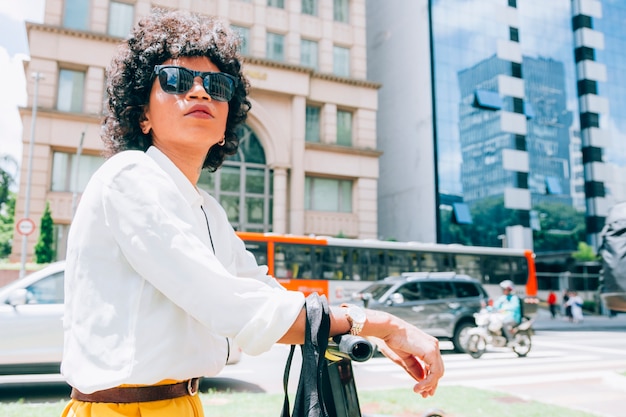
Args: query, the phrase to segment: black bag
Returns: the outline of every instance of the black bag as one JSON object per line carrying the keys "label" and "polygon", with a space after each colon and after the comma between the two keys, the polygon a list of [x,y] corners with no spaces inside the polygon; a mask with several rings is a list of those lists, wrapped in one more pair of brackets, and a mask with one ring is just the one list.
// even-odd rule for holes
{"label": "black bag", "polygon": [[[325,357],[330,331],[330,324],[329,307],[326,299],[313,292],[305,299],[306,313],[306,320],[305,343],[301,346],[302,354],[302,366],[294,404],[293,417],[330,417],[325,400],[323,382],[328,380],[328,371]],[[292,345],[286,364],[283,381],[285,396],[281,417],[290,417],[288,390],[288,381],[295,345]]]}
{"label": "black bag", "polygon": [[[305,302],[306,312],[305,344],[301,346],[302,354],[302,366],[294,402],[293,417],[362,417],[350,358],[359,361],[369,360],[373,352],[371,344],[364,339],[350,336],[345,344],[341,342],[330,350],[335,356],[332,361],[326,359],[326,351],[329,346],[330,320],[330,311],[326,298],[315,293],[307,297]],[[285,396],[281,417],[290,417],[290,410],[288,394],[288,380],[292,360],[296,345],[292,345],[286,364],[283,381]],[[338,358],[337,354],[343,355],[348,357]],[[346,351],[341,354],[337,349]]]}

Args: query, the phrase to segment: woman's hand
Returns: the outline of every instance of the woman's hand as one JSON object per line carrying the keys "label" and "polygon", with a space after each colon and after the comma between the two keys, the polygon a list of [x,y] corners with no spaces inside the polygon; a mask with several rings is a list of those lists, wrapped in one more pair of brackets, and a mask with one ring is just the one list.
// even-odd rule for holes
{"label": "woman's hand", "polygon": [[411,377],[417,381],[413,389],[416,393],[421,394],[424,398],[434,395],[438,385],[438,381],[444,375],[444,366],[438,340],[415,327],[394,316],[389,316],[392,324],[390,333],[382,337],[368,336],[384,355],[403,368]]}

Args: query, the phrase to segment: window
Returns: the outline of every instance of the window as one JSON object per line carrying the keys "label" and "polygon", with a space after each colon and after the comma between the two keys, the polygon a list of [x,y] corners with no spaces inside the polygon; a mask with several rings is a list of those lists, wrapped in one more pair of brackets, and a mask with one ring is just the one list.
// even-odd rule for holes
{"label": "window", "polygon": [[267,5],[273,7],[280,8],[284,9],[284,0],[268,0]]}
{"label": "window", "polygon": [[497,92],[490,91],[484,90],[476,90],[474,100],[474,107],[477,107],[490,110],[500,110],[503,106],[503,101]]}
{"label": "window", "polygon": [[57,109],[61,111],[72,112],[82,112],[83,108],[83,101],[85,77],[85,72],[65,69],[61,69],[59,75],[58,93],[57,102]]}
{"label": "window", "polygon": [[250,41],[250,29],[246,27],[237,26],[235,25],[231,25],[231,28],[239,35],[241,43],[240,46],[240,51],[242,55],[249,55],[250,53],[249,45]]}
{"label": "window", "polygon": [[318,0],[302,0],[302,13],[310,15],[317,16],[318,12]]}
{"label": "window", "polygon": [[317,70],[318,68],[318,42],[310,40],[302,39],[301,44],[301,64],[304,66],[311,67]]}
{"label": "window", "polygon": [[284,36],[279,34],[269,32],[267,33],[266,58],[277,61],[284,61]]}
{"label": "window", "polygon": [[82,30],[87,30],[89,22],[89,1],[81,0],[65,0],[64,4],[63,19],[63,27]]}
{"label": "window", "polygon": [[309,210],[333,212],[341,212],[348,213],[352,212],[352,181],[313,177],[305,177],[305,209]]}
{"label": "window", "polygon": [[453,219],[456,224],[472,224],[472,218],[471,213],[469,207],[466,203],[456,202],[452,204],[453,208]]}
{"label": "window", "polygon": [[53,154],[52,165],[52,174],[51,191],[66,192],[82,192],[93,173],[103,164],[104,160],[101,156],[88,155],[82,154],[77,160],[77,154],[73,153],[59,152],[55,151]]}
{"label": "window", "polygon": [[352,144],[352,113],[348,112],[349,111],[337,110],[337,135],[336,142],[338,145],[351,146]]}
{"label": "window", "polygon": [[454,285],[456,292],[456,297],[461,298],[478,297],[482,295],[479,289],[475,284],[468,282],[455,282]]}
{"label": "window", "polygon": [[439,282],[435,281],[431,282],[429,281],[427,282],[421,282],[421,292],[424,299],[432,300],[452,298],[457,297],[451,283],[449,282]]}
{"label": "window", "polygon": [[546,184],[547,193],[550,194],[562,194],[563,192],[559,178],[550,176],[546,176],[545,180]]}
{"label": "window", "polygon": [[349,23],[349,0],[334,0],[333,9],[333,15],[334,21],[346,23]]}
{"label": "window", "polygon": [[26,288],[27,292],[27,304],[62,304],[64,301],[64,272],[58,272],[38,281]]}
{"label": "window", "polygon": [[219,201],[224,208],[232,226],[239,231],[272,232],[272,214],[273,173],[267,165],[264,150],[255,133],[247,125],[243,125],[238,128],[237,135],[241,140],[236,154],[227,158],[221,169],[213,173],[203,170],[197,185],[208,192]]}
{"label": "window", "polygon": [[305,141],[319,143],[320,141],[320,107],[308,106],[307,105],[306,110]]}
{"label": "window", "polygon": [[350,52],[348,48],[337,46],[333,46],[333,74],[346,77],[350,75]]}
{"label": "window", "polygon": [[114,1],[111,1],[109,10],[108,31],[109,35],[120,37],[126,37],[130,32],[133,22],[133,13],[134,9],[132,4],[123,3]]}
{"label": "window", "polygon": [[416,281],[412,283],[408,283],[400,287],[396,292],[402,296],[402,302],[411,302],[418,301],[422,299],[421,295],[420,286]]}

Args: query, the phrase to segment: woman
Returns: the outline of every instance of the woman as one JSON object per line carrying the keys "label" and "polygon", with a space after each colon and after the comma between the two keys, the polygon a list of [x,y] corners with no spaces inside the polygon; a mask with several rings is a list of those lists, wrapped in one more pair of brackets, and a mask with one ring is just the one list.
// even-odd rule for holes
{"label": "woman", "polygon": [[[196,395],[198,377],[216,375],[227,362],[229,336],[248,354],[260,354],[276,343],[303,344],[305,322],[303,294],[284,290],[254,259],[236,235],[219,203],[196,185],[203,168],[214,172],[239,145],[234,129],[245,120],[250,104],[247,98],[248,84],[242,73],[236,36],[223,24],[213,18],[182,12],[157,11],[141,20],[114,57],[108,71],[108,111],[102,131],[108,159],[93,176],[83,194],[68,239],[66,282],[65,345],[62,373],[74,390],[63,416],[128,415],[203,416],[201,402]],[[399,319],[384,313],[368,311],[363,323],[347,308],[333,308],[331,315],[331,335],[355,333],[376,338],[381,350],[417,380],[413,390],[425,397],[433,395],[444,370],[437,340]]]}

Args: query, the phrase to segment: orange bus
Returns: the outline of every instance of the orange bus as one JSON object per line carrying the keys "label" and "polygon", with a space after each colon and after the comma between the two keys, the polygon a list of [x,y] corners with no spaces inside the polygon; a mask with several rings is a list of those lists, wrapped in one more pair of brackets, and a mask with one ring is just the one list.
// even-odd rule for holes
{"label": "orange bus", "polygon": [[267,265],[270,274],[279,280],[286,289],[301,291],[306,294],[317,292],[327,296],[331,304],[340,303],[350,299],[351,295],[374,281],[405,272],[415,272],[452,271],[479,279],[485,285],[496,284],[508,278],[519,286],[525,286],[527,300],[537,296],[537,282],[534,255],[530,250],[412,242],[398,242],[363,239],[285,235],[269,233],[237,232],[249,251],[254,254],[259,264]]}

